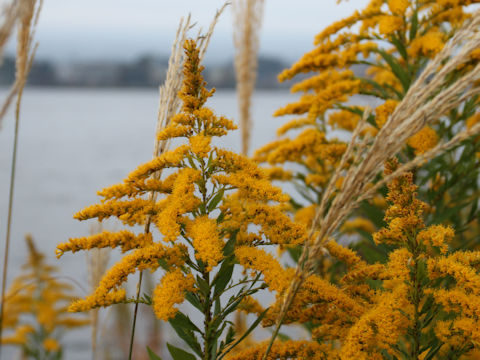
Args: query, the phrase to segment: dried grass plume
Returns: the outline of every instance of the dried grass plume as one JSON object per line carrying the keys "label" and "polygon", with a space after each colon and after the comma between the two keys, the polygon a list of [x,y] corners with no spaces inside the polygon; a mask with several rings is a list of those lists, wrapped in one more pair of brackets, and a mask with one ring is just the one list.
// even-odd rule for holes
{"label": "dried grass plume", "polygon": [[235,67],[237,95],[240,119],[239,118],[242,144],[242,153],[247,156],[248,154],[252,124],[251,111],[251,100],[255,87],[257,74],[259,41],[259,33],[261,26],[264,4],[264,0],[233,0],[232,7],[234,18],[234,31],[235,59],[234,63]]}

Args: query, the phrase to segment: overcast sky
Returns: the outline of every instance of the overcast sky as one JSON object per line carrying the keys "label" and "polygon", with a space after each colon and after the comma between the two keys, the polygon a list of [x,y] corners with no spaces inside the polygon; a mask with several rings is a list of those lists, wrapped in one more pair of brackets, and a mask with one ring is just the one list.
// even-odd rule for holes
{"label": "overcast sky", "polygon": [[[109,59],[130,59],[144,53],[168,54],[180,18],[190,12],[194,21],[205,28],[208,26],[216,10],[223,4],[223,0],[45,0],[44,7],[40,20],[37,38],[40,42],[38,57],[60,60]],[[334,21],[350,14],[354,9],[364,5],[367,0],[349,0],[337,5],[335,0],[265,0],[264,22],[261,31],[261,53],[276,56],[280,55],[290,61],[295,59],[311,48],[314,35],[327,25]],[[207,61],[224,61],[233,55],[231,9],[228,8],[217,25],[207,57]]]}

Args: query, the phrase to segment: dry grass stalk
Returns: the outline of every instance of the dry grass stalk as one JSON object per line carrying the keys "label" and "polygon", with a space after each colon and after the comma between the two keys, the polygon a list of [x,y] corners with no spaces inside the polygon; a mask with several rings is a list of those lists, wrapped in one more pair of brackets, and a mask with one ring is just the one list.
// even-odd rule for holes
{"label": "dry grass stalk", "polygon": [[0,29],[0,56],[7,40],[13,29],[13,25],[17,22],[19,23],[17,47],[16,70],[16,75],[15,80],[10,89],[0,109],[0,128],[2,120],[15,97],[24,87],[33,62],[36,49],[32,44],[41,9],[43,5],[43,0],[20,0],[15,3],[6,16],[8,16]]}
{"label": "dry grass stalk", "polygon": [[202,62],[209,45],[212,36],[214,32],[215,27],[220,17],[226,8],[231,3],[227,0],[220,9],[217,9],[216,13],[206,33],[202,35],[202,30],[200,27],[199,33],[196,40],[199,51],[199,58],[200,62]]}
{"label": "dry grass stalk", "polygon": [[[96,289],[105,272],[106,272],[109,260],[109,253],[108,249],[92,249],[92,251],[86,253],[88,276],[88,281],[91,289]],[[92,359],[96,360],[98,357],[97,341],[99,332],[99,308],[90,311],[91,318],[92,332],[91,336],[92,342]],[[91,229],[91,234],[100,232],[102,227],[100,222],[96,227]]]}
{"label": "dry grass stalk", "polygon": [[3,7],[3,22],[0,27],[0,57],[2,57],[5,46],[12,33],[14,27],[16,22],[18,13],[17,10],[17,2],[13,1],[9,4]]}
{"label": "dry grass stalk", "polygon": [[13,87],[0,113],[0,119],[4,116],[6,109],[17,93],[15,117],[15,124],[11,171],[10,177],[9,198],[6,236],[3,271],[2,276],[2,285],[0,311],[0,338],[1,338],[3,327],[3,316],[8,264],[10,238],[12,217],[14,188],[15,184],[16,166],[16,159],[18,143],[18,133],[20,117],[20,107],[24,87],[26,83],[27,77],[32,65],[37,45],[33,45],[33,39],[40,12],[43,4],[43,0],[19,0],[16,4],[18,27],[16,64],[16,79]]}
{"label": "dry grass stalk", "polygon": [[[164,343],[164,330],[163,322],[155,316],[151,316],[150,309],[144,307],[143,309],[147,316],[146,315],[142,323],[146,330],[147,334],[144,338],[143,345],[143,349],[147,344],[150,349],[162,358],[162,346]],[[146,293],[152,293],[156,285],[154,275],[150,272],[145,272],[144,276],[144,280],[146,287]]]}
{"label": "dry grass stalk", "polygon": [[[87,263],[89,275],[89,284],[92,289],[95,289],[98,285],[107,268],[108,263],[109,259],[109,255],[108,250],[104,249],[93,249],[93,251],[87,253]],[[99,314],[100,308],[91,310],[90,316],[91,314],[92,335],[91,333],[92,345],[92,359],[94,360],[98,358],[97,347],[97,342],[99,331]]]}
{"label": "dry grass stalk", "polygon": [[[297,267],[294,278],[284,296],[276,327],[270,343],[272,344],[278,332],[286,312],[303,282],[313,271],[318,257],[325,251],[324,243],[359,203],[375,194],[377,189],[393,178],[457,145],[463,140],[480,132],[479,124],[459,133],[447,143],[441,143],[431,150],[402,166],[393,173],[372,187],[370,187],[376,175],[380,172],[384,162],[399,152],[407,140],[425,126],[434,122],[450,110],[458,106],[469,97],[480,94],[480,87],[474,85],[480,75],[480,65],[476,65],[471,71],[451,84],[447,84],[447,75],[452,73],[461,65],[469,61],[471,52],[480,47],[480,11],[476,11],[472,17],[445,46],[443,50],[430,62],[409,90],[394,112],[370,144],[366,141],[358,143],[355,135],[341,161],[342,165],[338,167],[330,182],[314,219],[309,237]],[[335,182],[341,174],[345,177],[340,189],[331,203],[327,211],[326,204],[330,201],[335,188]],[[351,160],[353,154],[353,162],[346,171],[343,166],[346,162]],[[362,120],[355,131],[355,134],[359,133],[364,124]],[[264,357],[268,354],[269,348]]]}
{"label": "dry grass stalk", "polygon": [[[156,130],[157,133],[168,125],[173,115],[178,112],[180,105],[180,101],[178,94],[182,86],[183,76],[182,70],[184,61],[183,44],[187,38],[188,32],[193,26],[190,22],[191,20],[190,14],[185,21],[181,19],[172,48],[167,71],[165,82],[159,89],[159,105]],[[208,31],[204,34],[199,33],[197,37],[197,41],[200,53],[200,60],[204,57],[216,24],[220,16],[228,4],[227,1],[216,13],[209,27]],[[133,318],[129,349],[129,359],[132,359],[135,332],[136,322],[138,311],[138,302],[141,291],[143,272],[139,274],[139,280],[137,284],[136,301]],[[160,141],[155,136],[153,157],[159,156],[167,150],[169,145],[169,141]],[[150,233],[151,216],[148,216],[144,228],[144,233]],[[156,202],[157,193],[152,191],[149,195],[149,201]],[[160,179],[161,175],[161,170],[153,174],[156,179]]]}
{"label": "dry grass stalk", "polygon": [[255,87],[257,72],[258,61],[257,57],[259,46],[259,31],[261,26],[264,3],[264,0],[235,0],[233,3],[234,25],[235,62],[236,83],[240,120],[239,120],[241,132],[242,146],[242,152],[245,156],[248,154],[252,124],[251,113],[251,100]]}

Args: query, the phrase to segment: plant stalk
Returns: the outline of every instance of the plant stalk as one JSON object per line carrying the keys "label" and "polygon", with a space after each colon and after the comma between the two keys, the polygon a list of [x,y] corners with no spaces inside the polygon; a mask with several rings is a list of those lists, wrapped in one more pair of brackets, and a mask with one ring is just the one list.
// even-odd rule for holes
{"label": "plant stalk", "polygon": [[130,360],[132,359],[134,340],[136,323],[138,312],[140,293],[141,295],[141,288],[143,276],[143,271],[141,271],[139,276],[139,280],[137,286],[136,300],[134,309],[134,313],[132,326],[130,339],[129,350],[129,355],[128,359]]}
{"label": "plant stalk", "polygon": [[[11,169],[9,192],[8,214],[7,221],[6,241],[5,243],[4,260],[2,276],[2,284],[0,310],[0,339],[2,338],[4,313],[5,297],[8,267],[9,252],[11,233],[11,228],[13,209],[14,191],[15,187],[18,141],[20,114],[20,104],[23,91],[23,87],[20,87],[18,95],[15,116],[15,122],[14,139],[12,156]],[[0,360],[1,358],[1,352],[2,346],[0,340]]]}
{"label": "plant stalk", "polygon": [[212,319],[211,306],[212,304],[211,297],[210,278],[208,270],[203,272],[203,277],[207,284],[209,290],[205,300],[204,317],[205,315],[204,326],[204,351],[203,360],[209,360],[210,358],[211,347],[210,338],[211,334],[210,333],[210,323]]}

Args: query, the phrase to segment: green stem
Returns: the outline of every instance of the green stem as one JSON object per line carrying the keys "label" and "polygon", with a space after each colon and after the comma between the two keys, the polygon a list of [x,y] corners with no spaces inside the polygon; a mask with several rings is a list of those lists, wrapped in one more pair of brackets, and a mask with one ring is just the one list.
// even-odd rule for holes
{"label": "green stem", "polygon": [[211,334],[210,324],[211,326],[212,315],[211,308],[212,304],[211,297],[210,276],[208,271],[204,270],[202,274],[204,279],[208,286],[208,293],[206,294],[204,306],[204,347],[203,360],[209,360],[211,351],[212,344],[210,342]]}
{"label": "green stem", "polygon": [[418,276],[419,264],[418,259],[418,255],[419,250],[415,235],[413,242],[412,243],[413,265],[412,279],[413,289],[412,300],[414,307],[414,322],[412,332],[413,341],[413,345],[411,351],[411,359],[415,360],[419,360],[420,350],[420,338],[421,334],[420,317],[420,312],[419,310],[421,297],[422,297],[421,285]]}
{"label": "green stem", "polygon": [[140,272],[139,279],[137,286],[136,302],[135,303],[134,313],[132,326],[130,339],[129,350],[129,355],[128,359],[130,360],[132,359],[134,340],[136,324],[137,317],[139,304],[139,300],[141,291],[142,280],[143,276],[143,272]]}
{"label": "green stem", "polygon": [[[16,173],[18,139],[20,116],[20,105],[23,92],[23,86],[20,86],[17,99],[15,118],[15,124],[13,148],[10,177],[9,198],[8,208],[7,227],[5,247],[4,256],[4,260],[2,278],[1,300],[0,305],[0,339],[2,338],[5,297],[7,277],[9,252],[11,233],[11,228],[13,209],[14,192]],[[0,359],[2,346],[0,340]]]}
{"label": "green stem", "polygon": [[419,285],[417,277],[418,264],[415,259],[414,269],[415,273],[414,274],[414,313],[414,323],[413,334],[414,344],[412,350],[412,359],[417,360],[419,355],[420,343],[420,333],[421,331],[419,323],[419,297],[420,299],[419,292]]}

